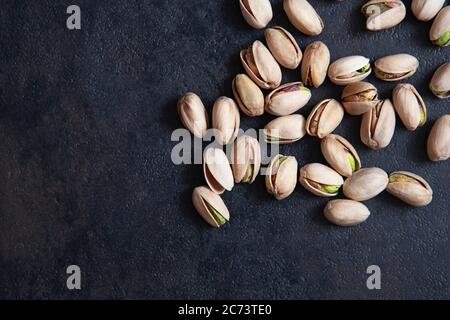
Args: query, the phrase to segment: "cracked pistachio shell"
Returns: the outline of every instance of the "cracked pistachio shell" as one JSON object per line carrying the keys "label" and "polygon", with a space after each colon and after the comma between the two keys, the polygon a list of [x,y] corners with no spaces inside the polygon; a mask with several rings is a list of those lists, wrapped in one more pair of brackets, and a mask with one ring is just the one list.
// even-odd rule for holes
{"label": "cracked pistachio shell", "polygon": [[265,28],[273,18],[273,13],[272,6],[269,0],[240,0],[240,6],[242,14],[247,23],[254,28],[259,29]]}
{"label": "cracked pistachio shell", "polygon": [[276,116],[286,116],[294,113],[304,107],[310,100],[312,96],[311,91],[304,86],[302,82],[295,82],[286,84],[278,88],[273,91],[266,97],[265,104],[265,110],[269,113]]}
{"label": "cracked pistachio shell", "polygon": [[356,172],[350,177],[346,180],[343,187],[344,195],[348,198],[357,201],[365,201],[374,198],[384,191],[388,184],[388,176],[386,172],[381,169],[377,168],[366,168],[360,170]]}
{"label": "cracked pistachio shell", "polygon": [[282,73],[279,65],[268,49],[264,45],[263,43],[257,40],[248,48],[241,51],[240,55],[241,61],[245,70],[252,80],[259,86],[264,89],[274,89],[278,87],[282,80]]}
{"label": "cracked pistachio shell", "polygon": [[362,142],[371,149],[378,150],[387,147],[390,143],[395,133],[396,119],[395,111],[391,101],[388,99],[379,102],[375,108],[365,114],[362,119],[361,131],[360,132]]}
{"label": "cracked pistachio shell", "polygon": [[370,212],[368,208],[362,203],[351,200],[331,200],[326,206],[324,210],[324,215],[327,220],[334,224],[338,226],[347,227],[358,225],[366,221],[370,217]]}
{"label": "cracked pistachio shell", "polygon": [[445,115],[438,120],[433,127],[429,136],[428,143],[428,155],[431,161],[444,161],[450,158],[450,115]]}
{"label": "cracked pistachio shell", "polygon": [[181,120],[183,124],[195,137],[202,138],[206,133],[208,129],[209,123],[209,118],[205,107],[200,98],[196,94],[192,93],[188,93],[179,99],[177,106],[178,112]]}
{"label": "cracked pistachio shell", "polygon": [[226,145],[233,142],[237,136],[240,126],[240,117],[239,110],[234,100],[226,97],[219,97],[216,101],[213,107],[212,118],[213,127],[215,130],[216,139],[218,143],[222,145]]}
{"label": "cracked pistachio shell", "polygon": [[375,74],[379,79],[390,82],[397,81],[410,77],[415,74],[419,66],[419,61],[415,57],[408,54],[398,54],[384,57],[379,59],[375,62]]}
{"label": "cracked pistachio shell", "polygon": [[376,31],[391,28],[401,23],[405,19],[406,15],[406,8],[402,1],[398,0],[372,0],[364,4],[362,8],[362,13],[366,16],[367,20],[366,25],[367,29],[371,31]]}
{"label": "cracked pistachio shell", "polygon": [[316,88],[320,87],[324,82],[326,78],[328,69],[330,62],[330,52],[328,48],[324,43],[320,41],[316,41],[307,46],[305,50],[304,55],[302,62],[301,69],[301,76],[303,83],[309,86],[313,86]]}
{"label": "cracked pistachio shell", "polygon": [[305,124],[305,118],[301,115],[296,114],[294,115],[280,117],[272,121],[265,126],[264,133],[265,139],[267,143],[280,144],[287,144],[296,142],[302,139],[306,135]]}
{"label": "cracked pistachio shell", "polygon": [[327,166],[319,163],[312,163],[314,164],[309,164],[301,168],[300,173],[300,182],[303,187],[312,193],[317,196],[324,197],[333,197],[338,195],[339,189],[343,186],[344,182],[343,178],[335,171]]}
{"label": "cracked pistachio shell", "polygon": [[226,155],[222,149],[214,148],[210,148],[205,151],[204,156],[203,168],[205,179],[207,183],[211,190],[218,194],[221,194],[225,192],[225,190],[230,191],[233,189],[234,185],[233,173],[230,164]]}
{"label": "cracked pistachio shell", "polygon": [[331,81],[335,84],[340,85],[347,85],[351,83],[358,82],[362,81],[370,75],[372,71],[370,64],[370,60],[362,56],[349,56],[337,60],[331,64],[328,70],[328,76]]}
{"label": "cracked pistachio shell", "polygon": [[232,88],[235,99],[240,108],[242,112],[248,116],[252,117],[259,116],[264,114],[264,96],[261,90],[246,74],[240,74],[235,77],[232,84]]}
{"label": "cracked pistachio shell", "polygon": [[328,99],[323,101],[316,105],[310,114],[307,120],[306,125],[306,130],[309,135],[322,139],[332,133],[341,123],[343,119],[344,115],[344,110],[341,104],[337,101],[333,99]]}
{"label": "cracked pistachio shell", "polygon": [[418,92],[415,87],[409,84],[400,84],[393,90],[393,99],[394,107],[397,113],[405,126],[408,130],[413,131],[422,126],[426,123],[427,119],[427,109],[424,102],[422,98]]}
{"label": "cracked pistachio shell", "polygon": [[265,30],[265,38],[269,48],[273,56],[278,62],[282,66],[288,69],[294,70],[299,66],[303,56],[302,52],[297,42],[290,32],[281,27],[277,26]]}
{"label": "cracked pistachio shell", "polygon": [[228,210],[225,204],[219,195],[218,195],[205,186],[195,188],[192,195],[192,199],[194,206],[201,217],[210,225],[215,228],[219,228],[230,220],[230,215]]}
{"label": "cracked pistachio shell", "polygon": [[258,175],[260,170],[261,164],[261,150],[259,142],[255,138],[245,135],[236,139],[232,151],[232,167],[235,183],[246,183],[250,184],[254,182]]}
{"label": "cracked pistachio shell", "polygon": [[439,98],[443,99],[450,98],[450,62],[447,63],[439,67],[434,74],[432,79],[430,83],[430,90]]}
{"label": "cracked pistachio shell", "polygon": [[442,46],[450,46],[450,5],[445,7],[439,12],[434,21],[430,31],[430,39],[435,45]]}
{"label": "cracked pistachio shell", "polygon": [[429,205],[432,201],[433,197],[433,193],[432,189],[428,183],[421,177],[415,174],[408,172],[403,172],[401,171],[392,173],[389,177],[389,183],[387,187],[387,192],[393,195],[409,205],[417,207],[421,207]]}
{"label": "cracked pistachio shell", "polygon": [[267,169],[267,174],[265,179],[266,187],[267,191],[271,194],[278,200],[282,200],[290,196],[294,192],[297,182],[297,175],[298,165],[297,160],[293,157],[289,156],[277,155],[271,161]]}
{"label": "cracked pistachio shell", "polygon": [[376,87],[371,84],[367,82],[358,82],[356,83],[352,83],[346,86],[343,92],[342,97],[342,103],[347,113],[351,115],[361,115],[366,113],[373,109],[379,102],[378,95],[378,91]]}
{"label": "cracked pistachio shell", "polygon": [[445,0],[412,0],[412,3],[411,8],[413,13],[419,21],[429,21],[433,19],[443,7],[445,2]]}
{"label": "cracked pistachio shell", "polygon": [[332,168],[338,172],[341,175],[345,177],[350,177],[356,171],[361,170],[361,161],[357,152],[353,146],[344,138],[338,135],[329,135],[322,140],[321,147],[322,152],[325,158]]}
{"label": "cracked pistachio shell", "polygon": [[298,30],[307,35],[312,36],[316,36],[322,33],[324,26],[323,21],[316,11],[307,0],[284,0],[284,9],[287,15],[289,20]]}

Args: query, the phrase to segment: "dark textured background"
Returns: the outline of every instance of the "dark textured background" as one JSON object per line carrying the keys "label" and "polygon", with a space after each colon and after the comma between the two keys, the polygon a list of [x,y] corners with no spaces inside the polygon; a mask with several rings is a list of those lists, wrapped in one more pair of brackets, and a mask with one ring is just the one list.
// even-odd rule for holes
{"label": "dark textured background", "polygon": [[[363,1],[312,1],[327,25],[321,37],[304,37],[289,24],[283,12],[281,0],[273,1],[275,16],[272,23],[281,25],[292,31],[302,47],[319,38],[329,45],[333,60],[346,55],[363,54],[373,59],[386,55],[404,52],[417,56],[421,63],[420,71],[408,81],[416,85],[428,104],[430,120],[425,127],[411,134],[399,123],[393,143],[386,149],[378,152],[368,150],[359,140],[360,117],[347,117],[338,132],[355,144],[365,166],[379,166],[388,171],[411,170],[425,177],[435,189],[435,200],[428,208],[412,209],[386,193],[367,203],[373,214],[366,224],[350,229],[336,228],[321,217],[326,200],[314,197],[299,187],[289,199],[279,203],[266,194],[262,177],[252,186],[237,186],[233,192],[223,195],[232,215],[232,222],[221,230],[211,230],[197,215],[191,203],[192,188],[204,184],[201,166],[174,166],[171,162],[171,132],[181,126],[176,111],[176,100],[187,91],[198,92],[209,109],[219,95],[231,95],[230,83],[236,74],[242,71],[238,52],[254,40],[263,38],[263,32],[251,29],[241,17],[238,1],[181,0],[75,1],[82,8],[82,30],[74,32],[65,29],[66,9],[73,1],[22,1],[2,0],[0,17],[0,298],[218,298],[222,299],[413,298],[449,298],[449,162],[433,163],[426,160],[426,141],[433,122],[448,111],[449,102],[435,99],[426,87],[434,70],[448,59],[450,50],[433,47],[426,36],[431,24],[416,21],[408,8],[408,17],[401,25],[389,30],[375,33],[365,32],[363,16],[358,11]],[[317,139],[307,138],[299,143],[282,147],[282,153],[296,155],[301,165],[323,160]],[[72,293],[65,288],[65,268],[71,264],[78,264],[83,271],[82,291]],[[382,267],[383,290],[377,292],[366,290],[366,268],[373,263]],[[342,89],[328,83],[313,93],[313,100],[300,112],[306,115],[314,104],[325,98],[339,98]],[[271,118],[265,116],[257,119],[242,118],[242,128],[262,128]],[[389,97],[395,84],[381,83],[372,76],[369,80],[379,87],[383,97]],[[296,72],[285,72],[284,82],[300,79]]]}

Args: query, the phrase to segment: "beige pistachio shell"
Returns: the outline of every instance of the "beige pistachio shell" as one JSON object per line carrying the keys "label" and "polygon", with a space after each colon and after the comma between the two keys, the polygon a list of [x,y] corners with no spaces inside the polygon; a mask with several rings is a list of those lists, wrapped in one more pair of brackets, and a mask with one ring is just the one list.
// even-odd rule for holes
{"label": "beige pistachio shell", "polygon": [[413,13],[419,21],[429,21],[433,19],[443,7],[446,0],[412,0],[412,3],[411,8]]}
{"label": "beige pistachio shell", "polygon": [[245,70],[252,80],[259,86],[264,89],[274,89],[278,87],[282,80],[282,73],[279,65],[268,49],[264,45],[263,43],[257,40],[247,49],[241,51],[240,55],[243,66]]}
{"label": "beige pistachio shell", "polygon": [[377,77],[382,80],[390,82],[397,81],[410,77],[415,74],[419,66],[419,61],[415,57],[408,54],[398,54],[384,57],[379,59],[375,62],[375,73]]}
{"label": "beige pistachio shell", "polygon": [[242,14],[247,23],[254,28],[259,29],[265,28],[273,18],[273,12],[270,0],[240,0],[240,6]]}
{"label": "beige pistachio shell", "polygon": [[294,113],[304,107],[310,100],[312,96],[311,91],[304,86],[302,82],[295,82],[286,84],[278,88],[273,91],[266,97],[265,104],[265,110],[269,113],[276,116],[286,116]]}
{"label": "beige pistachio shell", "polygon": [[299,66],[303,56],[302,52],[297,42],[290,32],[281,27],[277,26],[265,30],[265,38],[269,48],[273,56],[278,62],[282,66],[288,69],[294,70]]}
{"label": "beige pistachio shell", "polygon": [[368,208],[362,203],[351,200],[331,200],[326,206],[324,210],[324,215],[327,220],[334,224],[338,226],[347,227],[358,225],[366,221],[370,217],[370,212]]}
{"label": "beige pistachio shell", "polygon": [[376,31],[391,28],[401,23],[405,19],[406,15],[406,8],[402,1],[398,0],[372,0],[365,4],[362,8],[362,12],[367,18],[366,26],[368,30],[372,31]]}
{"label": "beige pistachio shell", "polygon": [[344,138],[338,135],[331,134],[326,137],[322,140],[321,147],[322,152],[325,158],[332,168],[338,172],[341,175],[345,177],[350,177],[356,171],[361,170],[361,161],[359,156],[357,152],[350,142]]}
{"label": "beige pistachio shell", "polygon": [[342,103],[345,109],[348,114],[357,116],[362,115],[368,112],[374,108],[379,102],[378,95],[378,91],[376,87],[369,83],[365,82],[359,82],[355,83],[352,83],[346,86],[343,92],[342,97]]}
{"label": "beige pistachio shell", "polygon": [[232,151],[232,167],[234,178],[236,183],[253,183],[257,177],[259,173],[261,165],[261,150],[259,142],[255,138],[245,135],[236,139]]}
{"label": "beige pistachio shell", "polygon": [[232,84],[232,88],[235,99],[240,108],[242,112],[248,116],[252,117],[259,116],[264,114],[264,96],[261,90],[246,74],[240,74],[235,77]]}
{"label": "beige pistachio shell", "polygon": [[393,195],[409,205],[417,207],[421,207],[429,205],[432,201],[433,197],[433,193],[432,189],[428,183],[421,177],[413,173],[400,171],[392,173],[389,177],[389,183],[387,187],[387,192]]}
{"label": "beige pistachio shell", "polygon": [[177,106],[178,112],[181,120],[184,126],[196,137],[200,138],[204,137],[208,129],[209,125],[209,118],[205,107],[200,98],[194,93],[188,93],[179,99]]}
{"label": "beige pistachio shell", "polygon": [[328,99],[323,101],[316,105],[310,114],[307,120],[306,125],[306,130],[309,135],[323,139],[334,131],[341,123],[343,119],[344,115],[344,110],[341,104],[337,101],[333,99]]}
{"label": "beige pistachio shell", "polygon": [[[207,223],[213,227],[218,228],[230,220],[230,215],[228,210],[225,204],[219,195],[218,195],[205,186],[195,188],[192,195],[192,199],[194,206],[199,214]],[[221,217],[216,217],[218,213]]]}
{"label": "beige pistachio shell", "polygon": [[389,99],[378,102],[377,106],[363,116],[360,134],[362,142],[371,149],[378,150],[387,147],[390,143],[395,133],[396,121],[396,117],[394,108],[390,100]]}
{"label": "beige pistachio shell", "polygon": [[427,119],[427,109],[423,100],[421,96],[415,88],[415,87],[410,84],[400,84],[393,90],[393,101],[395,109],[400,118],[405,126],[408,130],[413,131],[422,126],[426,123]]}
{"label": "beige pistachio shell", "polygon": [[345,181],[343,189],[345,196],[350,199],[357,201],[365,201],[371,199],[375,197],[381,193],[386,189],[388,182],[388,176],[386,172],[381,169],[377,168],[366,168],[360,170],[356,172],[350,177]]}
{"label": "beige pistachio shell", "polygon": [[316,88],[320,87],[324,82],[326,78],[329,65],[330,65],[330,52],[328,48],[324,43],[320,41],[316,41],[307,46],[305,50],[303,59],[301,67],[301,76],[302,80],[306,85],[313,86]]}
{"label": "beige pistachio shell", "polygon": [[439,67],[434,74],[430,84],[430,90],[439,98],[443,99],[450,98],[450,62],[447,63]]}
{"label": "beige pistachio shell", "polygon": [[295,157],[291,157],[280,155],[276,155],[269,164],[267,170],[267,174],[265,179],[267,191],[271,194],[278,200],[282,200],[290,196],[294,192],[297,182],[297,177],[298,165],[297,161]]}
{"label": "beige pistachio shell", "polygon": [[362,81],[370,75],[372,71],[370,67],[370,60],[362,56],[349,56],[337,60],[330,65],[328,72],[328,76],[331,81],[335,84],[340,85],[347,85],[351,83],[358,82]]}
{"label": "beige pistachio shell", "polygon": [[431,131],[428,141],[428,153],[430,160],[435,161],[442,161],[446,160],[450,158],[450,115],[444,115],[436,122]]}
{"label": "beige pistachio shell", "polygon": [[221,194],[225,192],[225,190],[230,191],[233,189],[234,185],[233,173],[230,164],[226,155],[222,149],[212,148],[208,148],[204,153],[204,157],[203,170],[206,181],[211,190],[218,194]]}
{"label": "beige pistachio shell", "polygon": [[284,0],[284,9],[291,23],[300,31],[307,35],[312,36],[316,36],[322,33],[324,28],[324,24],[321,18],[316,11],[307,0]]}
{"label": "beige pistachio shell", "polygon": [[264,131],[265,139],[267,143],[281,144],[287,144],[296,142],[302,139],[306,135],[305,122],[305,118],[301,115],[297,114],[278,118],[272,121],[265,127]]}
{"label": "beige pistachio shell", "polygon": [[226,97],[219,97],[216,101],[213,107],[212,118],[213,127],[215,130],[216,140],[219,144],[226,145],[233,142],[237,136],[240,126],[240,117],[239,110],[234,100]]}
{"label": "beige pistachio shell", "polygon": [[322,164],[318,163],[315,163],[304,166],[300,171],[300,182],[303,187],[312,193],[317,196],[324,197],[333,197],[338,195],[339,190],[344,183],[343,179],[337,172],[330,168]]}
{"label": "beige pistachio shell", "polygon": [[445,7],[440,11],[436,17],[430,30],[430,40],[435,44],[441,46],[450,46],[450,5]]}

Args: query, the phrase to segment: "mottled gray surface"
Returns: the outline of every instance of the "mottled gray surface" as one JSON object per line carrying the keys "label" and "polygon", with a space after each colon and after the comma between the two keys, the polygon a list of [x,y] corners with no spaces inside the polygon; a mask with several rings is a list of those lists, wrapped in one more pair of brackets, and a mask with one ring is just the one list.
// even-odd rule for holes
{"label": "mottled gray surface", "polygon": [[[262,177],[253,186],[240,186],[223,196],[232,214],[232,222],[220,231],[210,229],[196,214],[190,200],[193,187],[204,184],[200,166],[174,166],[170,161],[172,131],[181,125],[176,114],[176,100],[186,91],[198,92],[209,109],[219,95],[231,95],[230,85],[233,77],[240,72],[239,51],[255,39],[263,39],[263,32],[251,29],[242,19],[237,1],[179,0],[75,1],[82,9],[82,31],[72,32],[65,28],[66,8],[72,1],[23,1],[2,0],[0,19],[0,298],[210,298],[231,299],[406,298],[449,298],[449,162],[435,164],[426,160],[426,140],[433,122],[448,111],[449,102],[436,100],[426,88],[433,71],[448,59],[450,50],[433,47],[426,37],[431,23],[416,22],[410,11],[404,23],[390,30],[374,33],[364,31],[364,20],[358,11],[362,1],[311,0],[327,25],[321,37],[304,37],[289,24],[282,10],[282,0],[273,1],[275,14],[273,22],[292,31],[302,47],[319,38],[330,46],[333,59],[352,54],[363,54],[373,59],[390,54],[405,52],[418,56],[421,63],[420,71],[410,80],[424,96],[429,108],[430,122],[423,128],[411,134],[399,123],[393,143],[385,150],[376,152],[364,148],[359,138],[359,117],[347,117],[338,132],[355,144],[365,166],[379,166],[387,170],[411,170],[425,177],[435,189],[435,201],[425,209],[412,209],[387,194],[367,202],[373,214],[367,224],[351,229],[336,228],[325,221],[321,213],[326,201],[312,196],[299,187],[289,199],[278,203],[266,194]],[[300,143],[282,147],[282,153],[295,155],[301,164],[323,160],[317,139],[308,138]],[[84,273],[81,292],[69,292],[65,287],[65,268],[70,264],[78,264]],[[383,290],[376,292],[368,291],[365,286],[367,266],[378,264],[383,270]],[[300,112],[306,115],[313,105],[324,98],[339,97],[342,89],[329,83],[314,92],[311,104]],[[265,116],[257,119],[243,117],[242,128],[262,127],[272,118]],[[389,97],[394,85],[371,79],[385,97]],[[299,74],[285,71],[284,82],[298,80]]]}

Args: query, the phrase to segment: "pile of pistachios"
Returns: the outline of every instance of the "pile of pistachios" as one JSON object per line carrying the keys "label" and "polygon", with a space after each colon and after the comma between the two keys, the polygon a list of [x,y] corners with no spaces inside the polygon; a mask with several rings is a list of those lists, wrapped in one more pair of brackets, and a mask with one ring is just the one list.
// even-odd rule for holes
{"label": "pile of pistachios", "polygon": [[[287,144],[299,141],[307,135],[321,139],[321,151],[328,164],[312,163],[300,168],[295,157],[278,154],[272,159],[267,168],[265,180],[267,191],[278,200],[283,200],[294,192],[298,181],[306,190],[319,197],[336,197],[341,189],[348,200],[332,200],[325,206],[324,215],[331,222],[340,226],[353,226],[364,222],[370,215],[369,209],[361,203],[377,196],[385,190],[411,206],[426,206],[432,202],[433,190],[424,178],[412,173],[400,171],[389,174],[379,168],[364,168],[356,150],[347,139],[333,133],[340,125],[346,113],[353,116],[362,116],[360,134],[362,142],[369,148],[376,150],[387,148],[394,136],[397,114],[407,130],[415,131],[427,122],[427,109],[423,99],[413,85],[405,83],[398,84],[393,90],[392,99],[381,99],[374,85],[363,81],[373,73],[381,80],[395,82],[411,77],[419,68],[419,60],[408,54],[390,55],[379,59],[372,65],[368,58],[356,55],[342,58],[330,63],[330,51],[325,43],[317,41],[309,45],[303,53],[294,37],[284,28],[276,26],[264,31],[267,46],[258,40],[239,53],[245,73],[237,75],[232,84],[234,98],[220,97],[214,104],[212,114],[212,127],[215,131],[216,142],[223,146],[232,145],[231,164],[222,148],[208,148],[204,154],[203,169],[207,186],[195,188],[192,198],[196,210],[212,227],[219,227],[230,221],[230,213],[219,194],[233,189],[235,183],[253,183],[259,174],[261,167],[261,149],[258,140],[247,135],[237,137],[240,126],[240,109],[245,116],[254,117],[267,113],[278,117],[264,127],[265,142],[271,144]],[[424,21],[435,19],[429,35],[432,43],[438,46],[448,46],[450,42],[450,6],[444,7],[445,0],[412,0],[412,10],[417,19]],[[406,9],[401,0],[372,0],[362,6],[362,12],[367,19],[367,30],[374,31],[395,27],[405,19]],[[308,0],[284,0],[284,11],[294,27],[307,36],[318,36],[326,25]],[[188,93],[178,101],[178,112],[184,125],[195,137],[203,138],[210,125],[208,113],[200,98],[195,93]],[[428,155],[433,162],[450,159],[450,115],[444,115],[436,122],[429,136]],[[274,17],[270,0],[239,0],[242,15],[249,25],[257,29],[265,29]],[[319,88],[328,77],[333,84],[344,86],[340,102],[329,98],[316,105],[308,117],[295,113],[308,104],[312,96],[311,87]],[[450,60],[436,71],[430,83],[430,89],[439,99],[450,98]],[[300,67],[300,82],[283,84],[281,67],[294,70]],[[272,90],[265,95],[263,90]]]}

